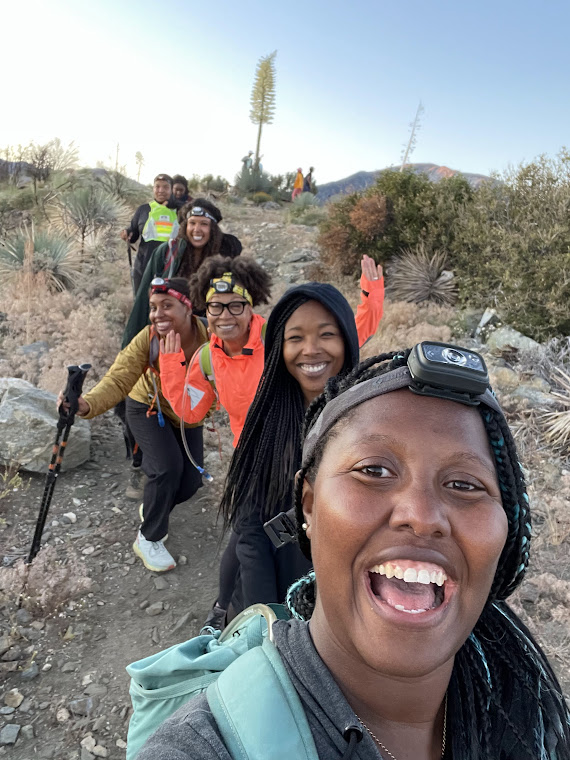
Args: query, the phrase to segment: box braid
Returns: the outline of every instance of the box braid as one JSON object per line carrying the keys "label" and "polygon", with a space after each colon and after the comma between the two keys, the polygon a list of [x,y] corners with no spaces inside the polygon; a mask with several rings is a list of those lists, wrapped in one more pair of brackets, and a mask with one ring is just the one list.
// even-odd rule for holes
{"label": "box braid", "polygon": [[[508,533],[487,602],[470,636],[457,653],[448,692],[451,756],[466,760],[495,759],[510,760],[560,760],[570,757],[570,716],[558,681],[544,653],[529,631],[504,601],[521,583],[528,563],[531,532],[529,504],[524,478],[512,435],[502,415],[481,405],[478,409],[487,433],[495,461],[504,510],[508,519]],[[330,379],[324,391],[307,410],[304,433],[308,432],[327,403],[350,387],[406,364],[409,351],[374,356],[363,362],[345,377]],[[315,605],[316,581],[313,572],[289,588],[287,603],[294,617],[309,620]],[[296,479],[294,499],[298,526],[303,524],[302,493],[304,479],[313,480],[330,436],[336,434],[334,426],[319,442],[310,461],[306,462]],[[302,529],[298,528],[299,543],[306,556],[310,558],[310,543]]]}
{"label": "box braid", "polygon": [[226,525],[235,524],[238,519],[262,512],[263,519],[269,519],[286,504],[290,504],[295,473],[300,464],[301,452],[301,434],[304,416],[304,403],[300,386],[287,370],[283,358],[284,327],[287,321],[298,308],[310,299],[300,294],[286,303],[275,325],[275,339],[265,357],[264,369],[257,392],[248,412],[244,426],[232,458],[220,507]]}

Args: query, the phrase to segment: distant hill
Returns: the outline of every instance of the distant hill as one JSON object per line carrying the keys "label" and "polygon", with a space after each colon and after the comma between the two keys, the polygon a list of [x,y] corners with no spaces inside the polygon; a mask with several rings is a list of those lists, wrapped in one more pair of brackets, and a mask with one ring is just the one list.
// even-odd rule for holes
{"label": "distant hill", "polygon": [[[373,185],[380,174],[385,171],[399,171],[399,166],[370,172],[362,171],[343,179],[318,186],[317,198],[319,202],[323,203],[335,196],[348,194],[364,190]],[[425,163],[407,164],[405,169],[410,169],[417,173],[426,174],[430,180],[436,182],[442,179],[451,177],[461,174],[466,178],[473,187],[478,187],[481,183],[490,179],[487,175],[462,172],[433,164]]]}

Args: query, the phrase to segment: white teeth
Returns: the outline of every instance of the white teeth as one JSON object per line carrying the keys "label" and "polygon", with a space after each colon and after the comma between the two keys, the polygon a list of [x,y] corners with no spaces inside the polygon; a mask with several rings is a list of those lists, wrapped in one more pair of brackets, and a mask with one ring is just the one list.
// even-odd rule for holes
{"label": "white teeth", "polygon": [[326,363],[322,363],[313,365],[309,364],[304,364],[300,365],[301,369],[306,372],[311,373],[317,373],[321,371],[326,367]]}
{"label": "white teeth", "polygon": [[428,611],[425,609],[416,609],[410,610],[406,609],[401,605],[395,605],[395,609],[411,614],[417,614],[422,613]]}
{"label": "white teeth", "polygon": [[426,585],[433,583],[441,587],[447,579],[446,573],[442,570],[436,570],[430,571],[424,568],[417,570],[414,568],[408,568],[404,571],[400,566],[389,562],[385,564],[380,564],[372,567],[370,571],[384,576],[389,579],[394,577],[403,580],[407,583],[418,583]]}

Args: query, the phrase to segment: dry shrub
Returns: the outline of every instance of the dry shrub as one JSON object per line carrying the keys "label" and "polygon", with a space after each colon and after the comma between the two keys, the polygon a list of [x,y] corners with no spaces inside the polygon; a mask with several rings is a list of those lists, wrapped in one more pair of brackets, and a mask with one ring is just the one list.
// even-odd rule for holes
{"label": "dry shrub", "polygon": [[456,316],[453,309],[430,304],[418,305],[410,303],[385,301],[383,316],[376,334],[364,345],[361,351],[362,359],[381,353],[410,347],[419,342],[426,340],[445,342],[449,343],[452,339],[452,331],[450,326],[453,322]]}
{"label": "dry shrub", "polygon": [[120,348],[121,331],[113,331],[108,324],[106,305],[101,302],[96,304],[81,303],[65,322],[63,331],[57,344],[42,358],[42,367],[38,382],[38,386],[46,390],[56,393],[60,390],[66,379],[65,369],[68,364],[90,363],[93,369],[88,373],[85,386],[86,390],[100,380],[113,362]]}
{"label": "dry shrub", "polygon": [[321,251],[321,262],[336,275],[351,275],[358,271],[362,254],[351,246],[351,237],[349,228],[339,222],[331,222],[324,226],[319,235],[318,241]]}
{"label": "dry shrub", "polygon": [[389,211],[386,197],[382,195],[374,195],[367,197],[362,197],[356,204],[349,215],[350,220],[355,229],[362,235],[364,239],[372,241],[384,232],[387,226],[389,219]]}
{"label": "dry shrub", "polygon": [[457,290],[453,273],[447,269],[447,254],[443,251],[431,251],[421,242],[415,249],[408,249],[393,258],[387,268],[387,294],[395,300],[419,303],[430,301],[440,305],[450,306],[455,303],[457,296]]}
{"label": "dry shrub", "polygon": [[45,546],[40,551],[31,565],[26,565],[22,558],[12,568],[0,568],[0,599],[15,605],[21,602],[21,606],[37,616],[44,617],[54,613],[69,601],[88,592],[92,583],[87,574],[86,568],[75,552],[69,549],[66,557],[59,558],[56,549],[51,546]]}

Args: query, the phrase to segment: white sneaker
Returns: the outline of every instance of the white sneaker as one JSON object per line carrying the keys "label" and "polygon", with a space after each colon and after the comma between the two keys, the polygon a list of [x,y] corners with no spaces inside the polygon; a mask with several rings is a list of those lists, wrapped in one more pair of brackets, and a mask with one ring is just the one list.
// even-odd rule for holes
{"label": "white sneaker", "polygon": [[[144,504],[142,502],[139,507],[139,516],[142,524],[143,521],[144,523],[144,511],[143,513],[144,508]],[[168,538],[168,532],[160,541],[165,542]]]}
{"label": "white sneaker", "polygon": [[147,569],[156,572],[162,572],[170,570],[176,567],[176,562],[164,545],[162,541],[150,541],[145,539],[139,529],[136,540],[133,545],[133,552],[140,558]]}

